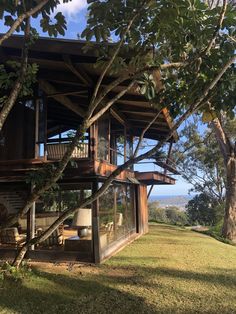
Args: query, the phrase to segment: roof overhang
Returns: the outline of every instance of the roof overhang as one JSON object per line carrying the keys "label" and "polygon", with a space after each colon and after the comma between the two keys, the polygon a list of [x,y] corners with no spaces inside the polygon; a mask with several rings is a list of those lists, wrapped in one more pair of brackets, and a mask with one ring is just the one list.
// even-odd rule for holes
{"label": "roof overhang", "polygon": [[[53,131],[57,120],[65,130],[68,124],[78,126],[78,121],[86,111],[89,101],[89,96],[91,93],[91,89],[101,73],[102,69],[94,66],[99,55],[98,52],[99,44],[92,43],[94,49],[84,50],[87,42],[78,40],[58,39],[41,37],[30,47],[29,54],[29,62],[38,64],[39,68],[38,75],[38,80],[48,99],[49,115],[52,119],[55,114],[55,123],[49,126]],[[149,102],[144,96],[140,94],[136,87],[126,92],[115,104],[112,108],[115,113],[128,127],[133,136],[140,136],[142,132],[158,113],[158,109]],[[145,137],[150,139],[161,140],[168,135],[172,127],[172,120],[167,109],[163,109],[161,114],[146,132]],[[0,53],[0,61],[5,62],[8,60],[20,60],[21,56],[21,50],[23,46],[23,36],[14,35],[2,43]],[[123,82],[108,94],[108,99],[112,98],[127,87],[129,80]],[[110,73],[103,79],[102,88],[104,88],[116,78],[120,75]],[[178,136],[175,131],[169,141],[178,141]],[[107,44],[108,49],[115,44]],[[61,117],[58,115],[60,111]],[[64,118],[67,117],[67,122]]]}

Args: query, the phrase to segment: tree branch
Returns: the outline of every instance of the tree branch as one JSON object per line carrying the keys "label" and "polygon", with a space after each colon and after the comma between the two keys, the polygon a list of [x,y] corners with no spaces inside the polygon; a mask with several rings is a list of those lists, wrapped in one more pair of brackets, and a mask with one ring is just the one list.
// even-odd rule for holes
{"label": "tree branch", "polygon": [[142,132],[139,138],[139,140],[137,144],[134,152],[133,157],[136,157],[140,148],[142,142],[145,135],[145,134],[152,125],[157,119],[161,113],[162,112],[162,108],[156,115],[149,123],[146,127]]}
{"label": "tree branch", "polygon": [[151,72],[157,70],[166,70],[170,68],[179,68],[184,66],[188,63],[178,62],[173,62],[175,63],[171,63],[163,64],[159,66],[148,66],[141,69],[133,73],[127,73],[122,75],[106,87],[103,90],[98,96],[96,101],[94,101],[93,108],[93,112],[96,108],[106,96],[110,91],[111,91],[117,86],[123,82],[130,79],[136,79],[142,74],[146,72]]}
{"label": "tree branch", "polygon": [[210,124],[215,133],[216,139],[219,145],[221,152],[223,156],[224,162],[225,167],[227,167],[229,156],[230,156],[233,149],[232,145],[228,137],[223,128],[219,119],[217,118],[210,123]]}
{"label": "tree branch", "polygon": [[121,48],[124,43],[126,36],[130,30],[131,27],[135,20],[142,12],[143,7],[149,3],[153,2],[151,1],[144,0],[142,4],[138,10],[134,15],[133,17],[129,22],[120,40],[114,53],[102,72],[98,80],[94,89],[93,95],[92,95],[88,110],[89,114],[89,118],[91,117],[97,105],[94,105],[95,100],[97,96],[99,89],[106,74],[110,68],[115,59],[119,53]]}
{"label": "tree branch", "polygon": [[0,131],[1,131],[6,120],[19,95],[23,84],[24,82],[27,70],[28,62],[28,47],[30,35],[30,18],[27,18],[24,37],[24,46],[22,49],[22,54],[21,69],[18,77],[14,85],[11,90],[10,94],[7,100],[4,102],[3,107],[0,112]]}
{"label": "tree branch", "polygon": [[236,38],[229,35],[226,36],[232,41],[236,43]]}
{"label": "tree branch", "polygon": [[90,117],[93,113],[93,112],[96,108],[96,106],[94,106],[94,102],[96,98],[100,87],[104,77],[114,61],[120,50],[125,40],[126,36],[130,29],[136,17],[141,13],[139,12],[135,14],[128,24],[126,29],[113,55],[105,67],[100,76],[96,84],[89,106],[89,111]]}
{"label": "tree branch", "polygon": [[227,8],[227,0],[223,0],[223,4],[219,19],[217,26],[213,34],[213,38],[212,39],[208,45],[205,51],[204,50],[204,54],[206,54],[207,55],[210,51],[212,47],[214,44],[219,32],[222,27],[223,22]]}
{"label": "tree branch", "polygon": [[38,5],[28,11],[24,13],[18,17],[10,28],[0,39],[0,45],[2,45],[3,41],[4,41],[10,37],[14,32],[21,24],[24,20],[24,19],[29,18],[33,15],[39,11],[43,8],[43,6],[47,4],[49,0],[41,0]]}
{"label": "tree branch", "polygon": [[132,81],[131,81],[129,85],[123,90],[117,94],[114,98],[107,102],[105,106],[97,113],[92,117],[91,116],[90,120],[89,120],[92,125],[99,117],[100,117],[119,99],[124,95],[125,95],[127,91],[128,91],[135,85],[136,81],[134,80]]}

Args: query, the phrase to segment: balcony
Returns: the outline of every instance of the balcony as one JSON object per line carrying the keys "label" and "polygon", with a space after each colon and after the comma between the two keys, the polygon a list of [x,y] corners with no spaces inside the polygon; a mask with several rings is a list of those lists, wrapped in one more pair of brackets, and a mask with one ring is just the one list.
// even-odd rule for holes
{"label": "balcony", "polygon": [[[64,155],[69,145],[69,143],[48,143],[46,146],[47,156],[47,160],[60,160]],[[72,154],[72,158],[77,159],[81,159],[88,158],[89,156],[89,144],[87,143],[80,143],[74,150]]]}

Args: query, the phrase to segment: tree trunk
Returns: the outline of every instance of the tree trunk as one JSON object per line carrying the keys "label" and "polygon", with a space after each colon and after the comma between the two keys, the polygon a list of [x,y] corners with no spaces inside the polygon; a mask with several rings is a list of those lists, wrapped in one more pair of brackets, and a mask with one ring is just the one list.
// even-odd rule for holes
{"label": "tree trunk", "polygon": [[222,231],[222,235],[226,238],[236,243],[236,157],[230,157],[227,166],[227,182],[226,197],[225,214],[223,227]]}
{"label": "tree trunk", "polygon": [[29,246],[28,245],[24,245],[17,254],[12,264],[12,266],[16,266],[14,267],[19,268],[22,262],[27,251]]}
{"label": "tree trunk", "polygon": [[210,123],[213,129],[223,157],[226,171],[226,196],[225,213],[222,231],[222,235],[223,237],[232,241],[236,243],[236,143],[233,144],[224,129],[220,120],[216,119]]}

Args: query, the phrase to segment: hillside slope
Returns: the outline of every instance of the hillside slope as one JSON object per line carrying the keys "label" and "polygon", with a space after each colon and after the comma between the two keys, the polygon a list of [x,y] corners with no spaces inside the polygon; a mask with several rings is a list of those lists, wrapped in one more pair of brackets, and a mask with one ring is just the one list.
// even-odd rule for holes
{"label": "hillside slope", "polygon": [[99,266],[70,265],[36,264],[33,275],[19,283],[6,282],[0,292],[0,313],[96,313],[189,313],[236,313],[236,248],[232,246],[219,242],[207,236],[183,229],[164,225],[151,225],[150,233],[138,239],[105,263]]}

